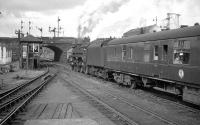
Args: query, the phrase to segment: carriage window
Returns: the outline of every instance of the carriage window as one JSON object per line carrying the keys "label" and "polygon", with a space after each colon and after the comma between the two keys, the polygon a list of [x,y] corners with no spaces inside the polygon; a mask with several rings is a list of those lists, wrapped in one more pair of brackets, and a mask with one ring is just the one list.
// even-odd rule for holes
{"label": "carriage window", "polygon": [[190,54],[190,42],[188,41],[182,40],[178,40],[180,41],[176,41],[174,44],[174,48],[173,55],[174,55],[173,58],[174,56],[173,60],[173,64],[189,64]]}
{"label": "carriage window", "polygon": [[158,45],[155,45],[154,48],[154,54],[153,58],[154,60],[158,60]]}
{"label": "carriage window", "polygon": [[168,45],[163,45],[163,54],[162,52],[163,56],[162,54],[162,60],[167,60],[168,49]]}
{"label": "carriage window", "polygon": [[122,50],[122,60],[125,60],[126,54],[126,45],[123,45]]}
{"label": "carriage window", "polygon": [[130,48],[129,51],[129,59],[132,59],[133,57],[132,58],[133,54],[133,48]]}
{"label": "carriage window", "polygon": [[115,47],[114,50],[114,56],[115,58],[117,54],[116,53],[117,51]]}
{"label": "carriage window", "polygon": [[176,51],[174,51],[174,59],[173,63],[176,64],[188,64],[189,63],[189,59],[190,53],[185,52],[181,52],[180,50],[180,52]]}

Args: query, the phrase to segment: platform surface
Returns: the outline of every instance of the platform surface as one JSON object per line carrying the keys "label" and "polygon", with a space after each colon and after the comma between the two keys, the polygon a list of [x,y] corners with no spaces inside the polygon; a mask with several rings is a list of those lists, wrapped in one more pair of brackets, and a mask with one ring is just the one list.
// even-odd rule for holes
{"label": "platform surface", "polygon": [[91,119],[47,119],[43,120],[27,120],[24,125],[99,125],[97,122]]}

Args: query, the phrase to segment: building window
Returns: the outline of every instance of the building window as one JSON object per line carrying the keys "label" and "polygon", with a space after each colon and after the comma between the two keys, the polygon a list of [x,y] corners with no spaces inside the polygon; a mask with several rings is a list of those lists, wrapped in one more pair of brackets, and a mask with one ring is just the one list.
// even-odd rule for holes
{"label": "building window", "polygon": [[154,60],[158,60],[158,45],[155,45],[154,48],[154,54],[153,58]]}
{"label": "building window", "polygon": [[25,58],[27,57],[27,45],[23,45],[22,48],[23,53],[22,51],[22,57]]}
{"label": "building window", "polygon": [[38,53],[39,51],[39,44],[33,44],[33,49],[35,53]]}
{"label": "building window", "polygon": [[29,52],[33,52],[33,44],[29,44],[28,47],[29,45]]}

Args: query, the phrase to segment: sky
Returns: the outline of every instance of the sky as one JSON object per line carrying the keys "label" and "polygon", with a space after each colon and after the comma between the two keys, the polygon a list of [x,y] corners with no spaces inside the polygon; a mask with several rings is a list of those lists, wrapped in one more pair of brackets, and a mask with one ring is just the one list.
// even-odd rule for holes
{"label": "sky", "polygon": [[121,37],[123,33],[131,29],[155,24],[156,22],[154,20],[157,16],[158,25],[162,24],[162,20],[166,18],[168,13],[175,13],[180,14],[179,21],[180,25],[187,25],[191,26],[198,21],[200,24],[200,0],[0,0],[0,37],[16,37],[15,31],[21,28],[21,21],[23,21],[23,27],[22,32],[27,34],[30,20],[31,24],[31,28],[30,33],[35,36],[40,36],[39,28],[43,28],[43,36],[53,37],[53,33],[48,31],[50,26],[52,30],[57,25],[58,16],[60,20],[59,23],[61,28],[59,36],[72,37],[85,37],[89,36],[92,40],[97,38],[108,37]]}

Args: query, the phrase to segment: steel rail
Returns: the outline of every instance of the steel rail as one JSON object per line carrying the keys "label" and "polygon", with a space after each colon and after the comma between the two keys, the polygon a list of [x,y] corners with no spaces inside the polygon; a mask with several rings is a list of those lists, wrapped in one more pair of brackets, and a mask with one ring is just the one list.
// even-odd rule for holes
{"label": "steel rail", "polygon": [[129,118],[120,112],[113,108],[107,104],[103,102],[103,101],[96,97],[92,94],[86,90],[76,83],[72,81],[68,82],[68,83],[77,88],[86,95],[90,97],[94,100],[101,104],[114,113],[118,116],[122,118],[128,123],[132,125],[139,125],[139,124]]}
{"label": "steel rail", "polygon": [[[115,95],[110,92],[108,91],[110,90],[100,89],[103,91],[116,99],[117,99],[123,102],[132,107],[140,110],[146,113],[147,114],[148,114],[154,117],[159,119],[164,122],[170,125],[178,125],[178,124],[171,121],[167,119],[160,116],[160,114],[155,113],[149,110],[142,108],[142,107],[135,104],[130,103],[127,101],[126,100],[124,97],[118,96]],[[96,88],[98,88],[97,86]]]}
{"label": "steel rail", "polygon": [[126,100],[124,97],[122,97],[114,95],[107,91],[103,90],[103,91],[116,99],[117,99],[125,103],[134,108],[136,108],[154,117],[159,119],[164,122],[169,124],[170,125],[177,125],[177,123],[171,122],[173,121],[167,120],[168,119],[162,117],[158,114],[143,108],[135,104],[130,103],[127,101]]}
{"label": "steel rail", "polygon": [[52,75],[47,79],[44,81],[37,87],[30,91],[28,91],[30,92],[25,95],[27,95],[32,94],[24,100],[20,105],[13,109],[2,119],[1,118],[0,125],[4,125],[5,124],[11,120],[11,118],[17,114],[20,109],[22,109],[27,103],[28,105],[28,101],[29,103],[31,99],[39,93],[39,90],[40,92],[42,88],[56,76],[56,74]]}
{"label": "steel rail", "polygon": [[4,109],[10,106],[17,101],[29,94],[39,87],[41,85],[38,85],[38,86],[34,88],[31,90],[30,90],[27,92],[12,99],[0,105],[0,112],[3,108]]}
{"label": "steel rail", "polygon": [[0,97],[0,102],[4,101],[2,100],[6,98],[17,91],[21,89],[27,85],[35,81],[48,73],[50,71],[47,71],[41,75],[34,78],[29,81],[26,82],[14,88],[8,90],[0,94],[0,95],[4,95]]}
{"label": "steel rail", "polygon": [[[152,94],[151,96],[156,98],[161,99],[168,102],[168,103],[173,104],[177,107],[183,108],[190,111],[190,112],[197,113],[200,111],[200,109],[195,108],[182,104],[177,101],[173,101],[165,98],[159,97],[158,95],[154,95]],[[96,81],[97,79],[100,80],[99,78],[95,77],[90,77],[89,76],[84,74],[82,75],[86,76],[89,78],[92,78],[92,79],[95,78]],[[104,82],[108,82],[109,84],[109,81],[103,80]],[[140,95],[136,93],[137,96],[141,96]],[[156,89],[155,91],[157,91]]]}
{"label": "steel rail", "polygon": [[[200,111],[199,107],[198,109],[196,108],[191,107],[180,103],[175,101],[172,101],[168,99],[160,97],[157,95],[150,95],[153,97],[161,99],[167,101],[171,104],[173,104],[177,106],[177,107],[184,108],[187,110],[189,110],[191,112],[198,113]],[[93,77],[89,76],[91,75],[86,75],[81,73],[77,73],[80,74],[83,76],[86,76],[87,78],[91,78],[95,80],[103,80],[96,77],[91,76]],[[104,82],[108,82],[108,83],[110,82],[103,79]],[[155,91],[157,91],[156,89]]]}

